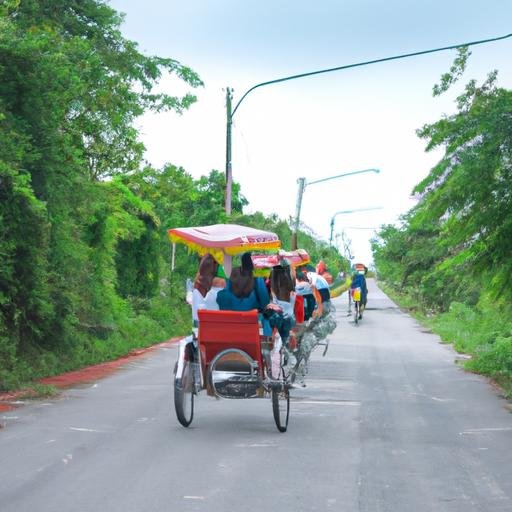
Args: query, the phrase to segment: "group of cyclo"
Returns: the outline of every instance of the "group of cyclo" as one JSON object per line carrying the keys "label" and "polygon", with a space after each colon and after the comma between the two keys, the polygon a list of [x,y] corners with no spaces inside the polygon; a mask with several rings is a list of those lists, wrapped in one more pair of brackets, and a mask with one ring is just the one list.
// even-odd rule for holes
{"label": "group of cyclo", "polygon": [[202,256],[197,273],[192,284],[191,302],[193,323],[198,326],[198,309],[212,309],[240,311],[258,310],[263,336],[272,337],[295,361],[297,356],[306,364],[312,350],[319,344],[325,344],[326,337],[335,330],[334,309],[331,300],[328,281],[310,265],[293,267],[285,258],[271,268],[269,277],[256,277],[254,265],[250,252],[241,254],[240,265],[232,268],[228,278],[222,266],[208,253]]}

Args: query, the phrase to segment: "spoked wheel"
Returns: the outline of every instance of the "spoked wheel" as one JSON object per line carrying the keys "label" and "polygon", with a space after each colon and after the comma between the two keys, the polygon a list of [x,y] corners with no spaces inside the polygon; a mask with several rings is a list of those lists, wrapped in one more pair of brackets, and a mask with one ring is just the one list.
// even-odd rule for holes
{"label": "spoked wheel", "polygon": [[275,389],[272,389],[272,403],[274,419],[277,427],[280,432],[286,432],[288,424],[289,417],[290,397],[288,389],[283,389],[279,390]]}
{"label": "spoked wheel", "polygon": [[184,427],[188,427],[191,423],[193,419],[194,407],[194,379],[193,370],[191,362],[187,360],[183,362],[184,366],[181,378],[174,378],[174,404],[177,417],[179,421]]}

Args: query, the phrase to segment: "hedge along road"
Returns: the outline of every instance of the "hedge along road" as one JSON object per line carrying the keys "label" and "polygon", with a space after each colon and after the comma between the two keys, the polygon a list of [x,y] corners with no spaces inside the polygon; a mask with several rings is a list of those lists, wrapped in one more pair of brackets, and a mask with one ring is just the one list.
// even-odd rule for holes
{"label": "hedge along road", "polygon": [[281,435],[274,426],[270,399],[219,401],[202,394],[197,401],[194,422],[189,430],[179,426],[172,409],[170,382],[177,351],[175,345],[164,345],[141,359],[134,359],[116,373],[96,382],[66,390],[58,399],[37,401],[0,415],[4,427],[0,432],[0,500],[2,512],[45,511],[194,511],[223,512],[227,510],[314,511],[487,511],[512,511],[512,417],[507,404],[486,380],[463,371],[455,364],[456,354],[400,310],[370,281],[368,310],[357,328],[347,316],[347,294],[336,299],[338,325],[325,358],[318,350],[313,355],[305,388],[293,389],[289,430]]}

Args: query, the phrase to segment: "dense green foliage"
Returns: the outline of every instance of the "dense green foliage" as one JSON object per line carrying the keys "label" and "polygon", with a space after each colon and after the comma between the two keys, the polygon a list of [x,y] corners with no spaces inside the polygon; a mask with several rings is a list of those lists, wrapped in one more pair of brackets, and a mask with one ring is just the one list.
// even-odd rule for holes
{"label": "dense green foliage", "polygon": [[[157,244],[153,235],[161,223],[151,204],[138,196],[114,176],[128,174],[139,168],[143,150],[132,121],[147,109],[186,109],[196,98],[192,95],[180,97],[152,92],[162,73],[175,73],[193,88],[202,83],[195,73],[171,59],[145,56],[138,52],[136,44],[123,38],[119,30],[121,18],[103,2],[92,0],[13,0],[2,2],[0,10],[0,219],[2,230],[0,241],[0,388],[12,387],[25,378],[89,361],[126,351],[125,339],[142,336],[141,343],[157,340],[169,334],[164,326],[136,311],[127,297],[157,297],[158,271],[154,256],[149,254]],[[127,277],[129,271],[143,263],[147,264],[143,272]],[[126,247],[131,244],[139,250],[132,256],[126,256]],[[118,267],[126,271],[119,280]]]}
{"label": "dense green foliage", "polygon": [[[10,389],[38,377],[115,357],[134,347],[148,345],[187,331],[191,314],[184,300],[184,280],[196,272],[196,261],[184,251],[178,252],[176,272],[169,273],[170,246],[166,232],[169,227],[199,225],[226,222],[224,207],[225,175],[215,170],[195,181],[185,170],[169,165],[159,170],[143,165],[143,147],[132,122],[147,109],[184,111],[196,100],[192,93],[182,97],[153,92],[160,78],[173,73],[192,89],[203,84],[196,73],[171,58],[147,57],[138,51],[137,44],[124,38],[119,29],[122,18],[102,0],[1,0],[0,9],[0,390]],[[242,214],[246,202],[237,183],[233,184],[232,221],[277,231],[288,248],[291,235],[288,225],[275,217]],[[315,258],[325,258],[333,265],[340,266],[338,253],[304,234],[304,245]]]}
{"label": "dense green foliage", "polygon": [[[418,308],[440,314],[433,323],[445,339],[455,342],[457,348],[475,355],[469,366],[492,376],[512,375],[512,342],[510,302],[512,298],[512,131],[512,91],[497,87],[497,72],[490,73],[482,86],[471,80],[457,99],[457,112],[419,130],[418,135],[427,141],[427,149],[444,148],[444,156],[428,175],[414,190],[419,200],[417,205],[403,217],[400,226],[384,226],[373,243],[374,258],[380,277],[396,290],[411,297]],[[434,88],[434,95],[443,93],[462,76],[469,53],[462,49],[450,70]]]}

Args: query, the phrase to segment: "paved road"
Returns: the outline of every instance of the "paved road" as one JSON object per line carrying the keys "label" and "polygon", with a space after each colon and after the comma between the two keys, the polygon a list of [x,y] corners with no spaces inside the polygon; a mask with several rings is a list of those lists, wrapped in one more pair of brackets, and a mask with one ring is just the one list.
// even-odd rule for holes
{"label": "paved road", "polygon": [[176,354],[176,348],[163,348],[93,385],[66,391],[59,399],[36,402],[0,415],[5,427],[0,432],[0,508],[1,512],[194,511],[261,510],[285,512],[299,511],[438,512],[508,512],[512,511],[512,416],[508,405],[484,379],[464,372],[456,365],[454,352],[404,314],[370,282],[369,309],[357,328],[346,315],[346,295],[335,300],[339,324],[325,358],[315,352],[305,388],[294,390],[288,433],[280,434],[273,423],[270,399],[227,401],[201,396],[197,402],[193,428],[183,429],[170,409],[170,373]]}

